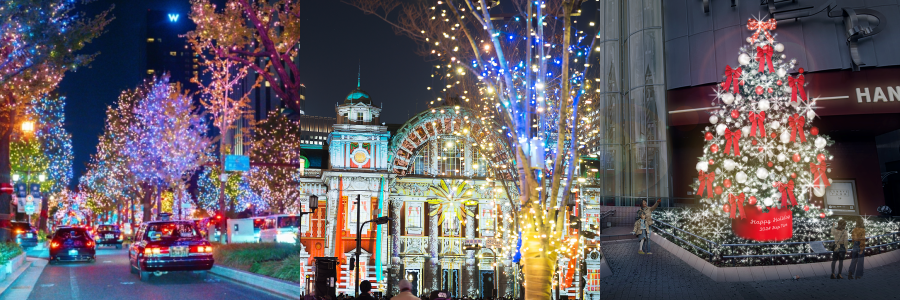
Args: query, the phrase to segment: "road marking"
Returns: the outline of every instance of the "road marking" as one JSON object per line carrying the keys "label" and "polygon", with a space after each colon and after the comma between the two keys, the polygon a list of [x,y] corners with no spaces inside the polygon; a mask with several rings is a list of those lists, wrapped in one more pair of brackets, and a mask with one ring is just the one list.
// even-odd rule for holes
{"label": "road marking", "polygon": [[112,261],[103,261],[103,263],[112,263]]}
{"label": "road marking", "polygon": [[48,284],[42,284],[39,286],[44,287],[51,287],[55,285],[52,283]]}
{"label": "road marking", "polygon": [[121,284],[126,285],[131,285],[135,283],[133,282],[120,282]]}
{"label": "road marking", "polygon": [[71,299],[78,300],[79,298],[79,290],[74,272],[74,268],[69,268],[70,277]]}

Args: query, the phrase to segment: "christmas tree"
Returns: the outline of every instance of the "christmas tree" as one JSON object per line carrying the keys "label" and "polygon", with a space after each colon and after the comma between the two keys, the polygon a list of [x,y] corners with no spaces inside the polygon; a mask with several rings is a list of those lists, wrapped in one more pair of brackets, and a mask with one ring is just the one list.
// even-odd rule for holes
{"label": "christmas tree", "polygon": [[825,187],[830,185],[826,160],[833,158],[824,148],[833,143],[828,137],[820,134],[812,122],[815,117],[815,101],[805,89],[804,68],[794,70],[797,60],[785,58],[783,44],[777,42],[772,31],[776,28],[776,21],[749,19],[746,27],[755,33],[747,39],[748,45],[741,47],[737,67],[726,66],[724,81],[716,87],[716,99],[712,104],[719,107],[711,112],[710,125],[704,129],[705,146],[696,168],[700,175],[695,187],[704,207],[718,216],[732,219],[732,229],[736,235],[747,239],[760,241],[785,240],[793,235],[793,218],[823,218],[832,213],[811,203],[812,195],[823,196]]}

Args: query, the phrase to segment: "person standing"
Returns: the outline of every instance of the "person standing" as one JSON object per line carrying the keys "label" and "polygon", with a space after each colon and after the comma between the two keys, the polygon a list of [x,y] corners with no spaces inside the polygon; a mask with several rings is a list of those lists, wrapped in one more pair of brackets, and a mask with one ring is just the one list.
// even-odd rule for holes
{"label": "person standing", "polygon": [[[835,241],[832,258],[832,272],[831,279],[844,279],[841,275],[843,267],[843,261],[846,254],[848,235],[846,228],[846,220],[840,219],[831,229],[831,233],[834,237]],[[835,277],[834,271],[835,263],[839,261],[837,277]]]}
{"label": "person standing", "polygon": [[372,290],[371,282],[367,280],[365,280],[360,283],[359,289],[360,293],[361,294],[357,295],[356,300],[375,300],[375,298],[370,294],[371,288]]}
{"label": "person standing", "polygon": [[848,279],[861,279],[864,269],[864,253],[866,245],[866,232],[864,222],[861,218],[857,218],[856,227],[852,230],[851,237],[852,242],[851,259],[851,263],[849,267],[848,274],[849,274]]}
{"label": "person standing", "polygon": [[412,294],[412,285],[408,280],[404,279],[399,282],[398,286],[400,293],[396,296],[392,297],[391,300],[421,300]]}
{"label": "person standing", "polygon": [[653,224],[652,213],[658,206],[661,201],[657,200],[655,204],[651,207],[648,207],[648,203],[647,200],[643,200],[641,205],[642,207],[639,213],[639,224],[636,224],[639,230],[640,238],[639,254],[652,254],[650,251],[650,232],[651,234],[650,226]]}

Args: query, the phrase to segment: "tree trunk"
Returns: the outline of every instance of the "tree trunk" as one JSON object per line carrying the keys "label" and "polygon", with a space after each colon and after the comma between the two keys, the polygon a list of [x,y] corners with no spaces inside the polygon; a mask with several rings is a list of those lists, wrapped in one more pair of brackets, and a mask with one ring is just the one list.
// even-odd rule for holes
{"label": "tree trunk", "polygon": [[152,201],[153,191],[152,187],[148,183],[143,184],[143,189],[144,193],[142,201],[143,207],[143,221],[145,222],[150,221],[151,216],[150,211]]}
{"label": "tree trunk", "polygon": [[[0,185],[9,185],[11,182],[10,146],[12,129],[14,125],[14,111],[7,110],[7,112],[0,114]],[[7,226],[9,221],[12,217],[10,209],[10,203],[12,200],[12,189],[5,192],[0,191],[0,241],[7,241],[11,236]],[[3,129],[4,124],[9,127]]]}
{"label": "tree trunk", "polygon": [[45,193],[43,198],[42,196],[41,202],[41,206],[39,219],[38,224],[38,230],[48,231],[47,224],[48,218],[49,202],[48,198],[46,194]]}
{"label": "tree trunk", "polygon": [[556,255],[549,255],[543,251],[539,250],[543,248],[543,244],[541,238],[533,238],[534,235],[539,233],[529,229],[525,234],[523,245],[522,261],[525,284],[524,292],[525,300],[540,300],[551,299],[551,289],[553,265],[556,259]]}

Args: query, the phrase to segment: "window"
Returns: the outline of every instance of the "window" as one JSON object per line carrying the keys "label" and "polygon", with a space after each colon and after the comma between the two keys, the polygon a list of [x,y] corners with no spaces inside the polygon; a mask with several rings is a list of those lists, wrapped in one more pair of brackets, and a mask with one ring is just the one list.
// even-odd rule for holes
{"label": "window", "polygon": [[172,56],[177,56],[177,52],[173,51],[172,51],[168,53]]}
{"label": "window", "polygon": [[149,224],[146,229],[146,237],[153,241],[164,239],[192,238],[190,237],[200,236],[190,223],[180,222],[170,222],[166,223],[157,223]]}
{"label": "window", "polygon": [[151,75],[155,73],[155,70],[152,69],[148,69],[147,72],[148,75]]}
{"label": "window", "polygon": [[484,177],[488,174],[487,160],[483,159],[477,148],[471,145],[475,143],[470,139],[462,137],[445,135],[430,140],[416,150],[414,155],[410,160],[410,164],[408,168],[408,174],[419,175],[460,176],[467,176]]}
{"label": "window", "polygon": [[148,38],[147,41],[149,43],[151,43],[155,41],[155,39],[153,38]]}
{"label": "window", "polygon": [[267,80],[265,83],[265,87],[270,87],[270,84]]}
{"label": "window", "polygon": [[357,121],[363,121],[363,114],[362,112],[358,112],[357,115]]}

